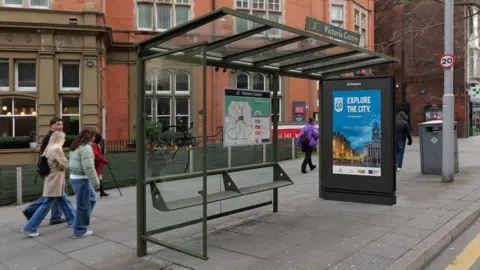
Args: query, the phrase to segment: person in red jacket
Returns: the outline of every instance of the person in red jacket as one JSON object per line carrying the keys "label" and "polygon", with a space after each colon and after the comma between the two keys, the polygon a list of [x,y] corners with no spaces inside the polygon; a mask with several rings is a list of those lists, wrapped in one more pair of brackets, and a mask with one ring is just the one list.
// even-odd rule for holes
{"label": "person in red jacket", "polygon": [[95,136],[95,139],[92,145],[93,150],[95,158],[95,167],[98,177],[100,181],[100,197],[106,197],[110,195],[104,191],[102,182],[102,166],[103,164],[107,165],[110,163],[109,160],[104,157],[101,152],[101,151],[99,143],[100,144],[102,140],[102,134],[97,132]]}

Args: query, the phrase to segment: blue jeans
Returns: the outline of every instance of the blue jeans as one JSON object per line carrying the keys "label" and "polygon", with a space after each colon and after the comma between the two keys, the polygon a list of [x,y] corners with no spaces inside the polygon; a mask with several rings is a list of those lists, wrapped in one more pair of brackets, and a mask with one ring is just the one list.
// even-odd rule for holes
{"label": "blue jeans", "polygon": [[65,194],[61,197],[43,197],[43,202],[37,209],[32,217],[24,227],[23,230],[26,232],[36,232],[38,227],[44,219],[53,205],[57,205],[58,208],[64,213],[66,220],[68,224],[73,224],[75,218],[75,214],[73,210],[69,205],[69,201],[67,195]]}
{"label": "blue jeans", "polygon": [[[37,210],[47,199],[48,198],[42,197],[37,200],[28,206],[24,209],[24,212],[30,214],[32,217]],[[51,216],[50,223],[56,223],[60,221],[61,219],[62,214],[56,201],[55,200],[51,206]],[[73,206],[71,202],[67,196],[67,203],[70,209],[73,209]],[[41,176],[42,180],[44,180],[45,176]]]}
{"label": "blue jeans", "polygon": [[402,168],[403,164],[404,153],[405,151],[405,141],[396,141],[396,160],[397,168]]}
{"label": "blue jeans", "polygon": [[74,229],[73,236],[76,237],[80,236],[87,232],[90,221],[90,217],[96,203],[96,194],[93,186],[88,179],[70,179],[70,183],[73,190],[76,196],[76,203],[77,207],[76,212],[76,218],[73,224]]}

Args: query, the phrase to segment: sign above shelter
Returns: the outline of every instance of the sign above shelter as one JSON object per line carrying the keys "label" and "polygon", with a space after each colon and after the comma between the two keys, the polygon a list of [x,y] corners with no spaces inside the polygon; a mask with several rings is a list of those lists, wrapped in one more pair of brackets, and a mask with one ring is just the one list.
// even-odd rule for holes
{"label": "sign above shelter", "polygon": [[350,43],[352,43],[358,46],[360,43],[361,34],[357,33],[323,22],[312,18],[307,16],[306,19],[305,30],[328,36],[332,38],[344,41]]}

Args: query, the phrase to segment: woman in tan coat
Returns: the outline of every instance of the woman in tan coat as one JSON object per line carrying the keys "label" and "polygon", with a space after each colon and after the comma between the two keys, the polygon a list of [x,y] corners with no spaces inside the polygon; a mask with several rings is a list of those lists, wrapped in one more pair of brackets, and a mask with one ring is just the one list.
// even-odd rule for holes
{"label": "woman in tan coat", "polygon": [[69,207],[68,200],[69,200],[65,192],[66,188],[65,175],[65,171],[68,165],[68,161],[64,154],[62,147],[65,141],[65,133],[56,130],[51,136],[49,142],[42,155],[43,156],[47,157],[50,170],[50,172],[46,177],[44,182],[43,195],[46,199],[42,205],[37,209],[35,213],[26,225],[24,226],[23,231],[30,237],[36,237],[40,234],[36,230],[48,213],[54,201],[58,201],[59,208],[64,214],[68,225],[73,225],[75,218],[75,212]]}

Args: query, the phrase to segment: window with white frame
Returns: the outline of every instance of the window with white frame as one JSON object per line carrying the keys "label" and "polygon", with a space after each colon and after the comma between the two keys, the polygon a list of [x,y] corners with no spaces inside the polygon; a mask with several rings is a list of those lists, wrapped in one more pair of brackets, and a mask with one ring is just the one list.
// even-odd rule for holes
{"label": "window with white frame", "polygon": [[63,129],[66,135],[78,135],[80,131],[80,95],[65,96],[61,95],[60,98],[60,118],[62,119],[64,127]]}
{"label": "window with white frame", "polygon": [[137,29],[142,30],[164,31],[181,24],[185,23],[191,19],[191,0],[154,0],[147,2],[137,2]]}
{"label": "window with white frame", "polygon": [[36,61],[30,61],[23,60],[15,62],[15,90],[20,91],[36,91],[37,86],[36,77]]}
{"label": "window with white frame", "polygon": [[[281,0],[235,0],[235,8],[240,11],[245,12],[254,16],[261,18],[270,20],[278,23],[282,23],[282,9]],[[239,33],[244,32],[250,29],[258,27],[258,25],[256,24],[240,18],[236,18],[236,32]],[[280,30],[276,29],[271,29],[255,36],[266,35],[272,37],[280,37]]]}
{"label": "window with white frame", "polygon": [[367,47],[367,12],[363,10],[358,9],[354,9],[354,31],[359,34],[360,34],[360,42],[359,46]]}
{"label": "window with white frame", "polygon": [[146,74],[146,101],[145,106],[147,118],[148,119],[153,121],[155,119],[165,127],[172,125],[177,127],[176,131],[179,132],[188,130],[191,115],[190,114],[190,102],[191,80],[190,75],[188,72],[180,70],[180,71],[171,72],[167,70],[149,70]]}
{"label": "window with white frame", "polygon": [[79,61],[75,61],[71,62],[61,62],[60,65],[60,90],[63,91],[80,91],[80,65]]}
{"label": "window with white frame", "polygon": [[49,0],[27,0],[25,5],[23,0],[3,0],[2,2],[4,7],[19,7],[17,8],[27,7],[26,5],[31,8],[43,8],[41,9],[49,8]]}
{"label": "window with white frame", "polygon": [[[270,78],[263,74],[258,73],[254,73],[238,72],[235,77],[236,88],[241,89],[251,89],[259,91],[270,91],[272,98],[273,96],[273,89],[270,89],[270,84],[271,76]],[[279,104],[279,121],[282,121],[282,81],[281,77],[278,77],[279,80],[278,85],[279,88],[277,93]],[[272,105],[271,109],[273,110],[273,99],[271,105]],[[272,116],[273,118],[273,113]]]}
{"label": "window with white frame", "polygon": [[0,137],[9,137],[32,136],[32,134],[36,132],[37,109],[36,100],[32,99],[11,97],[0,97]]}
{"label": "window with white frame", "polygon": [[331,18],[331,24],[336,26],[339,27],[344,28],[344,7],[343,5],[333,4],[331,6],[331,10],[330,14]]}
{"label": "window with white frame", "polygon": [[9,73],[10,75],[9,68],[9,61],[7,60],[0,60],[0,91],[8,91],[9,89]]}

